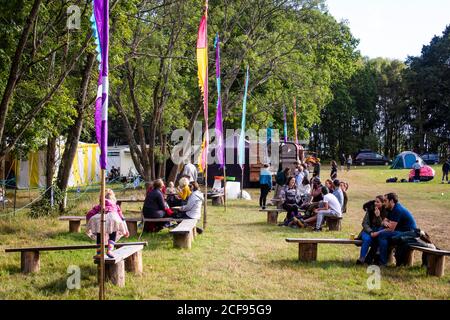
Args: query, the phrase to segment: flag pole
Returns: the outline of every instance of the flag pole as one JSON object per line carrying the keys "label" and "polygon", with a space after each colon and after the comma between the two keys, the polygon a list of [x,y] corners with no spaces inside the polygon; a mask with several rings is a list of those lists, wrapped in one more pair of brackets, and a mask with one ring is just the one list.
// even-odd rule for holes
{"label": "flag pole", "polygon": [[208,184],[208,154],[209,142],[208,119],[208,112],[207,108],[209,95],[208,82],[209,71],[208,60],[208,44],[207,40],[208,30],[208,0],[205,0],[205,12],[206,22],[205,26],[206,42],[206,74],[204,87],[205,87],[204,101],[205,109],[204,107],[205,117],[205,132],[206,136],[205,149],[205,160],[206,158],[205,165],[205,197],[204,214],[203,229],[206,230],[207,224],[207,206]]}
{"label": "flag pole", "polygon": [[99,268],[99,300],[105,300],[105,171],[103,168],[101,171],[101,190],[100,194],[101,204],[101,222],[100,231],[101,239],[100,243],[101,247],[101,252]]}

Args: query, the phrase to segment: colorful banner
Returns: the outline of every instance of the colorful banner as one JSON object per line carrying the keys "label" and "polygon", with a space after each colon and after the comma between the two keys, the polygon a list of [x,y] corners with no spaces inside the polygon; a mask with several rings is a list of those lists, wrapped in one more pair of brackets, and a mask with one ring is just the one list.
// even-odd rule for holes
{"label": "colorful banner", "polygon": [[208,126],[208,55],[207,32],[208,3],[208,0],[207,0],[205,2],[205,11],[200,23],[198,31],[197,48],[197,58],[198,70],[199,86],[201,90],[203,99],[204,114],[205,128],[206,130],[202,147],[199,164],[199,171],[204,173],[207,163],[207,159],[209,139]]}
{"label": "colorful banner", "polygon": [[221,170],[225,164],[225,152],[224,148],[223,127],[222,111],[221,100],[221,79],[220,56],[220,39],[217,33],[214,46],[216,50],[216,70],[217,92],[218,96],[216,117],[215,124],[215,132],[217,144],[216,149],[216,153]]}
{"label": "colorful banner", "polygon": [[106,170],[107,162],[108,130],[108,94],[109,88],[108,71],[109,39],[109,0],[93,0],[93,16],[91,19],[94,36],[97,46],[97,51],[100,55],[96,56],[100,63],[97,96],[95,103],[95,124],[97,141],[100,148],[100,163],[101,169]]}
{"label": "colorful banner", "polygon": [[238,149],[239,161],[240,166],[243,167],[245,163],[245,144],[246,122],[246,113],[247,97],[248,93],[249,75],[249,68],[247,65],[246,79],[245,84],[245,88],[243,102],[242,120],[241,125],[241,133],[240,133]]}

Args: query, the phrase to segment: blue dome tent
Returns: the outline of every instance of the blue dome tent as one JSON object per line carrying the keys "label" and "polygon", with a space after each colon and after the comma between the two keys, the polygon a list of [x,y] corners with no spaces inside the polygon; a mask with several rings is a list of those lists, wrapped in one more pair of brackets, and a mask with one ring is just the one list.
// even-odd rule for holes
{"label": "blue dome tent", "polygon": [[415,153],[410,151],[405,151],[407,152],[403,152],[396,157],[392,164],[391,169],[412,169],[412,166],[416,163],[417,159],[421,165],[424,166],[426,165],[424,161],[420,157],[420,156]]}

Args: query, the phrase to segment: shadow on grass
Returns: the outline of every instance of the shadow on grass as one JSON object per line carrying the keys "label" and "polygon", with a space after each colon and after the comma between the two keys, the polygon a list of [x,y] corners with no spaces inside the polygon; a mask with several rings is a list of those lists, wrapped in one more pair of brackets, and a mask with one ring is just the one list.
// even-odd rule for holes
{"label": "shadow on grass", "polygon": [[21,273],[20,262],[20,258],[19,261],[16,266],[16,264],[11,264],[4,267],[3,266],[3,270],[7,272],[7,273],[11,275],[15,274],[19,274]]}
{"label": "shadow on grass", "polygon": [[[83,287],[83,289],[88,288],[97,287],[97,270],[96,266],[83,266],[80,268],[81,280],[81,284]],[[70,275],[68,275],[59,279],[56,279],[51,282],[37,288],[45,293],[58,294],[62,294],[68,291],[67,284],[67,280]],[[94,277],[94,281],[92,281],[91,277]]]}

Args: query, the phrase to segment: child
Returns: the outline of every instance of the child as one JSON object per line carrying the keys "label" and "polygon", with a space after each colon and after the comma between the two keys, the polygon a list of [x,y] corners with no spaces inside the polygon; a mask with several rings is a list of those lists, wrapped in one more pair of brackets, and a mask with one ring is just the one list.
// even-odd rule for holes
{"label": "child", "polygon": [[[123,236],[128,237],[129,234],[126,223],[120,207],[116,203],[116,198],[114,193],[111,189],[107,189],[105,196],[105,240],[108,244],[106,255],[110,258],[114,258],[114,254],[111,252],[114,250],[115,242],[119,240]],[[97,241],[97,253],[96,257],[99,257],[101,253],[101,249],[100,245],[101,241],[100,229],[101,227],[101,205],[96,205],[90,210],[86,216],[87,226],[87,233],[90,238]]]}

